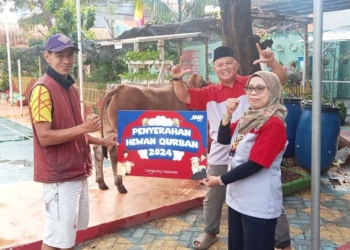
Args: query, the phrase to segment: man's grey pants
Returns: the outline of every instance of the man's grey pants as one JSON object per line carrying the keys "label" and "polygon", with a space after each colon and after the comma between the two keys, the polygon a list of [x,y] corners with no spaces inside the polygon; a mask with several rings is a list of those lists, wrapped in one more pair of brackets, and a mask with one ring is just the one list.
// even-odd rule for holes
{"label": "man's grey pants", "polygon": [[[226,190],[226,186],[218,185],[208,189],[204,201],[203,205],[205,225],[205,232],[211,235],[215,235],[219,233],[222,210],[223,203],[225,202]],[[278,248],[284,248],[290,245],[290,237],[289,224],[284,207],[282,213],[278,219],[276,228],[275,233],[275,246]],[[212,176],[219,176],[226,173],[228,169],[228,165],[209,165],[207,171],[208,174]]]}

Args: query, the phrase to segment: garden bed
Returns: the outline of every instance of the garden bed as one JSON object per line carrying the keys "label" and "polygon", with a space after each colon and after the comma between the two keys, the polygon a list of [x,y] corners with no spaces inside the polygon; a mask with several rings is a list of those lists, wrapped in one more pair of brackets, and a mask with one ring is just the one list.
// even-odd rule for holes
{"label": "garden bed", "polygon": [[284,167],[281,167],[281,175],[282,185],[283,195],[284,197],[309,188],[311,187],[311,176],[305,173],[302,173],[298,171],[289,169]]}

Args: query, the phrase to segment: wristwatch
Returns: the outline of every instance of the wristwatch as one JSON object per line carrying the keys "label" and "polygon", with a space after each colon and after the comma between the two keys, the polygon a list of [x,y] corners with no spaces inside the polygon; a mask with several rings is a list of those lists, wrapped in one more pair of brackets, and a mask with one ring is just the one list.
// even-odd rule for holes
{"label": "wristwatch", "polygon": [[181,81],[182,79],[183,78],[178,78],[174,77],[173,79],[172,77],[172,81]]}

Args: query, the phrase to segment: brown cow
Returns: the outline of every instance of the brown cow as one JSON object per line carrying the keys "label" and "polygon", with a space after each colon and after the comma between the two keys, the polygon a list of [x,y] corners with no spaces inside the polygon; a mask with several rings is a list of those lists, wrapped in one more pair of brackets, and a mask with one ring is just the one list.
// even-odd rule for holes
{"label": "brown cow", "polygon": [[[103,98],[100,111],[101,127],[101,135],[103,137],[117,131],[117,110],[187,110],[185,104],[177,98],[172,84],[167,85],[155,88],[149,88],[141,86],[129,85],[121,85],[107,93]],[[99,146],[94,146],[96,174],[96,181],[98,184],[100,189],[105,190],[109,187],[105,184],[103,174],[103,158],[107,156],[107,148]],[[122,176],[117,165],[117,149],[111,146],[108,150],[112,164],[112,167],[114,175],[115,184],[120,193],[126,193],[127,191],[122,182]],[[188,87],[198,88],[210,85],[212,83],[205,82],[201,76],[193,73],[187,80]]]}

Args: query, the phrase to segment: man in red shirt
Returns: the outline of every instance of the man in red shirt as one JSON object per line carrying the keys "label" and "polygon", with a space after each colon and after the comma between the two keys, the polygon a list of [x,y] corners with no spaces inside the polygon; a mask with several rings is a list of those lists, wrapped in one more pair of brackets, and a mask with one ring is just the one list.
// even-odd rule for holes
{"label": "man in red shirt", "polygon": [[[207,111],[210,128],[210,135],[212,142],[209,156],[207,173],[212,176],[219,176],[227,172],[230,147],[229,145],[222,145],[217,142],[217,137],[219,125],[226,111],[226,100],[229,98],[237,98],[240,102],[238,107],[232,115],[232,122],[238,120],[244,111],[248,109],[249,105],[245,91],[245,87],[249,76],[239,76],[237,72],[239,65],[234,52],[231,48],[224,46],[214,49],[214,70],[221,83],[198,89],[188,89],[183,82],[182,77],[191,71],[182,68],[182,58],[179,64],[174,66],[172,70],[173,81],[176,94],[180,100],[189,105],[190,108],[198,110],[205,110]],[[217,235],[219,232],[222,209],[222,206],[225,200],[226,186],[216,186],[208,189],[203,205],[205,224],[205,232],[198,236],[194,241],[192,246],[196,249],[206,249],[218,240]],[[284,70],[274,57],[272,50],[261,50],[259,44],[257,44],[260,58],[253,63],[266,63],[279,78],[281,83],[285,84],[287,79]],[[276,231],[283,231],[282,236],[276,233],[276,244],[277,248],[290,249],[289,223],[284,212],[278,222],[278,227],[284,228]]]}

